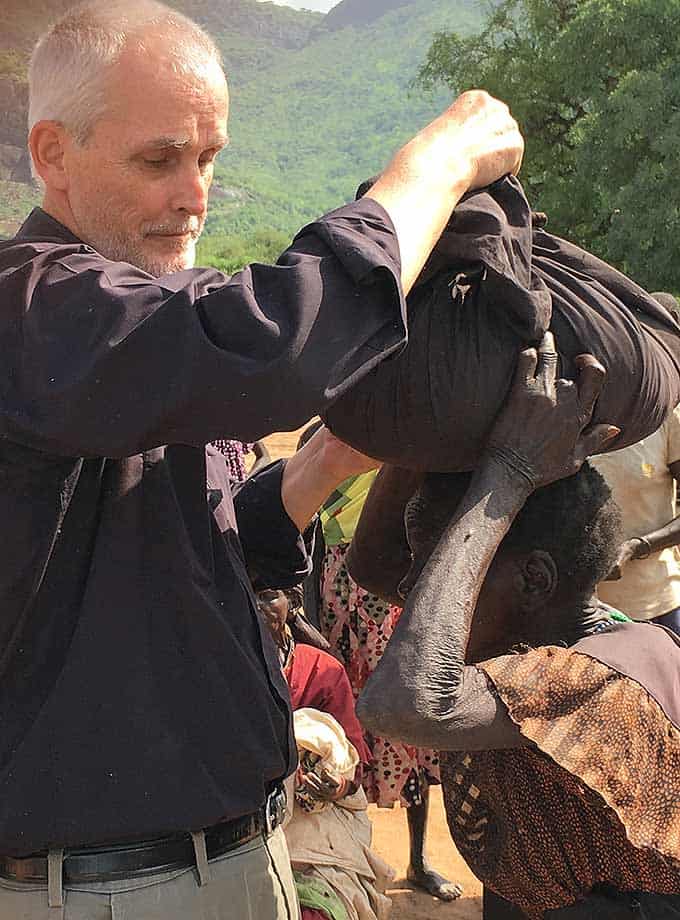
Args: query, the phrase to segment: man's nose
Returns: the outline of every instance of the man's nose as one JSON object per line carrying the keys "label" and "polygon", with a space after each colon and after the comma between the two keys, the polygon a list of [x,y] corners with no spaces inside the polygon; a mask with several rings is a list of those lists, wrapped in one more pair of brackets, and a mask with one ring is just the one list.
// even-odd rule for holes
{"label": "man's nose", "polygon": [[203,216],[206,212],[210,179],[196,164],[183,170],[174,188],[173,199],[173,206],[175,210],[183,212],[193,216]]}

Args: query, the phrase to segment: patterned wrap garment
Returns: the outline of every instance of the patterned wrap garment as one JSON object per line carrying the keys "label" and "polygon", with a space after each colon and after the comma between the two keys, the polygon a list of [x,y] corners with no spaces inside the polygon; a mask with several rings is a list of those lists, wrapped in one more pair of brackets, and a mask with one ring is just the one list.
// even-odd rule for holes
{"label": "patterned wrap garment", "polygon": [[483,883],[537,920],[547,911],[577,902],[598,884],[624,891],[650,891],[662,894],[680,894],[680,731],[660,703],[680,704],[680,679],[671,673],[661,703],[638,682],[576,648],[546,647],[506,656],[479,665],[531,746],[517,749],[443,753],[441,767],[449,829],[460,852]]}

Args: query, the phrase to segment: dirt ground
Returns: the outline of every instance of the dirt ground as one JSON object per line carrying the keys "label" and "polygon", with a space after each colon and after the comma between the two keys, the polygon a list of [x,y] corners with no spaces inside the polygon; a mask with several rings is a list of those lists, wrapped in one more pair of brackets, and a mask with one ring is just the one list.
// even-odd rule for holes
{"label": "dirt ground", "polygon": [[455,902],[443,903],[420,891],[413,890],[405,880],[405,876],[408,863],[408,838],[406,816],[403,809],[397,807],[391,810],[370,806],[369,813],[374,827],[374,849],[398,872],[394,887],[387,892],[392,899],[393,906],[390,920],[481,920],[481,886],[457,852],[451,840],[446,823],[440,789],[433,787],[428,825],[426,851],[433,868],[463,887],[463,896]]}
{"label": "dirt ground", "polygon": [[[374,826],[374,848],[397,872],[394,888],[388,892],[393,901],[391,920],[481,920],[481,887],[457,852],[451,840],[446,823],[440,790],[436,787],[432,791],[431,808],[428,825],[427,850],[432,866],[448,878],[461,884],[464,890],[462,898],[454,902],[442,903],[422,892],[413,890],[405,879],[408,862],[408,837],[406,816],[402,808],[379,809],[372,806],[369,813]],[[265,440],[272,459],[289,456],[294,452],[300,431],[272,435]]]}

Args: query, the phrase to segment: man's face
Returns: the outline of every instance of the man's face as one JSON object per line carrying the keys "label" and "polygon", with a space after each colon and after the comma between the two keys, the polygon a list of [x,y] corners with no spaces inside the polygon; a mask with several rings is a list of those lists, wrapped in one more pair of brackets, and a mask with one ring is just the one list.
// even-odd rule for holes
{"label": "man's face", "polygon": [[217,65],[207,65],[203,80],[175,73],[160,47],[149,46],[146,53],[127,51],[112,71],[107,83],[106,112],[95,124],[88,139],[82,147],[69,138],[63,160],[68,178],[68,200],[78,236],[110,260],[129,262],[155,276],[190,268],[194,265],[196,243],[205,221],[215,157],[227,142],[228,92],[223,73]]}

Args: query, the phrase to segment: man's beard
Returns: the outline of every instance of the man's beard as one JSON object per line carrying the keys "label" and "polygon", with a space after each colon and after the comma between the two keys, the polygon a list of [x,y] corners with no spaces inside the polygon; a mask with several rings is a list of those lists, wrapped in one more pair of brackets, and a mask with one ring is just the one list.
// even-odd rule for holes
{"label": "man's beard", "polygon": [[[196,258],[196,245],[203,228],[203,222],[196,219],[191,219],[182,224],[143,224],[140,236],[134,238],[114,230],[109,226],[105,228],[99,226],[88,228],[88,243],[108,260],[129,263],[154,277],[158,277],[194,267]],[[145,242],[150,234],[171,234],[190,233],[192,237],[180,251],[167,255],[163,255],[150,252]]]}

